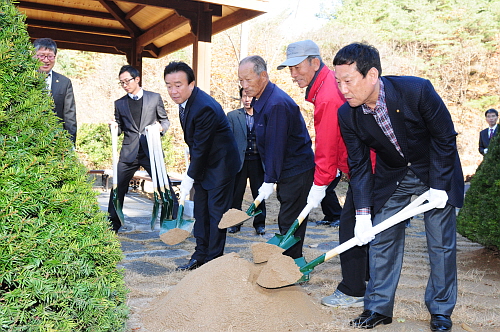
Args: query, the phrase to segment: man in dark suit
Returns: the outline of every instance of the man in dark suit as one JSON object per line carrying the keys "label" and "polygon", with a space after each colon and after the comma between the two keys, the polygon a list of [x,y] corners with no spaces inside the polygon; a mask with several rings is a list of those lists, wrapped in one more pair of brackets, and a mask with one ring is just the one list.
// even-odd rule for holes
{"label": "man in dark suit", "polygon": [[193,232],[196,242],[195,251],[188,263],[176,269],[180,270],[192,270],[211,260],[223,255],[226,237],[226,229],[219,229],[218,225],[223,215],[231,206],[234,186],[234,178],[240,167],[240,161],[234,136],[231,130],[226,116],[219,103],[213,98],[195,86],[195,79],[193,70],[184,62],[171,62],[165,67],[164,77],[169,95],[174,102],[179,105],[179,115],[184,134],[184,139],[189,148],[190,156],[190,165],[180,185],[180,199],[185,198],[194,187],[194,212],[195,222]]}
{"label": "man in dark suit", "polygon": [[60,119],[63,124],[64,129],[70,134],[72,142],[76,142],[77,129],[76,108],[72,84],[70,79],[52,70],[56,62],[57,50],[57,46],[53,39],[47,38],[39,38],[34,41],[34,45],[36,53],[36,57],[43,63],[38,70],[47,74],[46,80],[47,86],[50,91],[54,101],[54,112]]}
{"label": "man in dark suit", "polygon": [[[237,143],[240,159],[242,163],[240,170],[236,176],[234,194],[232,208],[241,209],[243,197],[247,186],[247,179],[249,183],[254,200],[258,195],[258,190],[260,186],[264,181],[264,171],[261,159],[257,149],[255,129],[255,123],[253,113],[253,108],[251,105],[252,98],[247,95],[241,87],[240,92],[241,100],[243,107],[239,109],[232,111],[227,114],[228,120],[235,137]],[[265,220],[266,216],[265,199],[258,206],[263,212],[254,217],[253,224],[257,235],[265,235]],[[239,231],[241,226],[239,225],[228,228],[228,233],[235,233]]]}
{"label": "man in dark suit", "polygon": [[490,141],[497,133],[498,110],[493,109],[488,109],[485,113],[485,117],[489,127],[485,129],[480,132],[479,145],[479,151],[483,156],[488,152],[488,148]]}
{"label": "man in dark suit", "polygon": [[[267,71],[267,64],[261,56],[249,56],[240,61],[238,72],[240,84],[247,95],[254,98],[253,103],[258,151],[263,161],[265,173],[264,182],[258,190],[265,200],[274,192],[274,185],[277,184],[277,197],[280,203],[280,210],[278,216],[278,225],[281,234],[286,234],[307,203],[307,198],[313,181],[315,164],[312,143],[299,107],[294,100],[276,85],[270,81]],[[301,257],[307,222],[306,217],[294,234],[301,239],[284,253],[295,259]]]}
{"label": "man in dark suit", "polygon": [[[118,134],[124,133],[124,137],[117,167],[117,175],[118,179],[117,190],[117,196],[122,207],[124,198],[129,186],[129,182],[141,165],[148,173],[151,177],[151,168],[149,154],[149,150],[145,133],[145,126],[156,124],[162,136],[167,131],[170,125],[161,96],[157,93],[143,90],[140,85],[140,74],[137,69],[129,65],[126,65],[120,68],[119,77],[119,85],[128,93],[114,102],[115,106],[114,121],[110,121],[110,125],[118,127]],[[113,203],[113,195],[110,196],[108,207],[108,211],[113,230],[117,232],[121,226],[120,222]],[[174,203],[174,211],[176,208],[176,200]]]}
{"label": "man in dark suit", "polygon": [[[355,235],[360,245],[370,242],[369,251],[369,265],[370,277],[365,294],[363,314],[350,322],[351,327],[372,328],[378,325],[391,323],[396,289],[403,261],[405,224],[402,222],[374,236],[372,225],[376,225],[399,211],[409,203],[412,195],[419,195],[430,189],[429,201],[436,203],[437,208],[424,213],[430,265],[430,274],[425,296],[425,303],[431,315],[430,327],[432,331],[450,331],[452,326],[451,315],[457,299],[456,235],[456,207],[462,207],[464,195],[464,182],[456,144],[456,133],[449,111],[428,80],[415,77],[381,76],[381,66],[378,51],[370,45],[355,43],[342,48],[336,55],[333,62],[340,91],[348,101],[339,110],[339,123],[348,151],[351,182],[356,212]],[[375,150],[377,158],[374,175],[370,158],[370,149]]]}

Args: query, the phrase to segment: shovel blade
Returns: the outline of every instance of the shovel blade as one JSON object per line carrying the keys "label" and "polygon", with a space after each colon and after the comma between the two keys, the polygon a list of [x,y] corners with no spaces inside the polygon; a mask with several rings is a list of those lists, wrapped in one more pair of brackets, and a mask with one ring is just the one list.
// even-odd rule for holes
{"label": "shovel blade", "polygon": [[160,215],[160,226],[162,226],[164,221],[167,219],[172,219],[173,200],[172,199],[169,192],[163,192],[165,193],[160,193],[162,202],[162,207]]}
{"label": "shovel blade", "polygon": [[256,203],[252,203],[249,208],[248,208],[246,212],[248,216],[253,217],[257,215],[262,213],[262,210],[257,208],[255,204]]}
{"label": "shovel blade", "polygon": [[287,234],[283,235],[276,233],[274,237],[267,241],[267,243],[275,245],[286,250],[290,248],[294,245],[300,241],[300,237],[295,236],[292,234]]}
{"label": "shovel blade", "polygon": [[114,207],[121,224],[121,226],[124,226],[124,216],[122,206],[117,196],[116,190],[114,187],[111,192],[111,195],[113,195],[113,205]]}
{"label": "shovel blade", "polygon": [[155,191],[154,196],[154,201],[152,215],[150,223],[151,223],[151,230],[154,230],[154,228],[159,212],[160,200],[157,193]]}
{"label": "shovel blade", "polygon": [[179,205],[178,211],[178,215],[176,219],[165,219],[161,225],[160,234],[164,233],[172,229],[177,228],[183,229],[188,231],[191,232],[195,220],[182,218],[184,210],[184,205]]}

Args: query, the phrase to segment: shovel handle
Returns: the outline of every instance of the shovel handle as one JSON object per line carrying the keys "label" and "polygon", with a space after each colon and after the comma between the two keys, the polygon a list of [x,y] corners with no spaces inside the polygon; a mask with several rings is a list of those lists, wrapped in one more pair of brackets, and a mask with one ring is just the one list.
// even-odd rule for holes
{"label": "shovel handle", "polygon": [[[428,200],[429,196],[429,190],[418,197],[412,202],[399,212],[388,218],[379,224],[373,227],[373,235],[377,234],[401,222],[418,214],[426,212],[436,207],[437,203],[430,202],[422,204],[424,201]],[[324,262],[332,258],[357,245],[359,242],[355,236],[349,240],[329,251],[325,255]]]}
{"label": "shovel handle", "polygon": [[110,129],[112,141],[112,149],[113,169],[113,188],[116,189],[118,181],[117,176],[118,152],[117,154],[117,150],[118,132],[118,126],[113,125],[115,124],[110,124]]}
{"label": "shovel handle", "polygon": [[254,201],[246,211],[247,215],[252,216],[254,212],[256,209],[264,199],[263,195],[259,194],[255,199]]}

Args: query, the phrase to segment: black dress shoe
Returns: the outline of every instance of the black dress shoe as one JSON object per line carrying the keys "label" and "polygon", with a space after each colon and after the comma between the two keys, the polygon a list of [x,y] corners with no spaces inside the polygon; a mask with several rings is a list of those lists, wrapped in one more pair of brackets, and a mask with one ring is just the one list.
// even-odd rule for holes
{"label": "black dress shoe", "polygon": [[451,331],[452,327],[452,321],[449,315],[433,314],[431,314],[431,318],[430,325],[431,331]]}
{"label": "black dress shoe", "polygon": [[265,227],[261,226],[260,226],[256,228],[256,234],[259,235],[264,235],[265,233]]}
{"label": "black dress shoe", "polygon": [[364,310],[362,314],[350,322],[350,326],[360,328],[371,329],[380,324],[384,324],[384,325],[392,323],[392,317],[390,317],[383,315],[371,310]]}
{"label": "black dress shoe", "polygon": [[184,265],[180,266],[179,266],[175,269],[179,271],[189,270],[193,270],[203,265],[204,264],[200,262],[195,259],[190,259],[188,263]]}
{"label": "black dress shoe", "polygon": [[228,233],[232,233],[232,234],[236,233],[240,231],[241,226],[233,226],[228,228]]}
{"label": "black dress shoe", "polygon": [[318,220],[320,221],[316,221],[316,225],[319,226],[328,226],[333,222],[330,220]]}

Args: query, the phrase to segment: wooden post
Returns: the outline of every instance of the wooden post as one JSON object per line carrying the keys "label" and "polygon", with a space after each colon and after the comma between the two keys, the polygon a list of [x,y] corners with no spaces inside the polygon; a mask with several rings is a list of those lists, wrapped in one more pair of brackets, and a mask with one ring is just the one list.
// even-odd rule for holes
{"label": "wooden post", "polygon": [[197,37],[193,45],[193,69],[195,74],[196,82],[197,87],[209,94],[210,94],[210,79],[211,57],[211,43],[209,42],[199,41]]}

